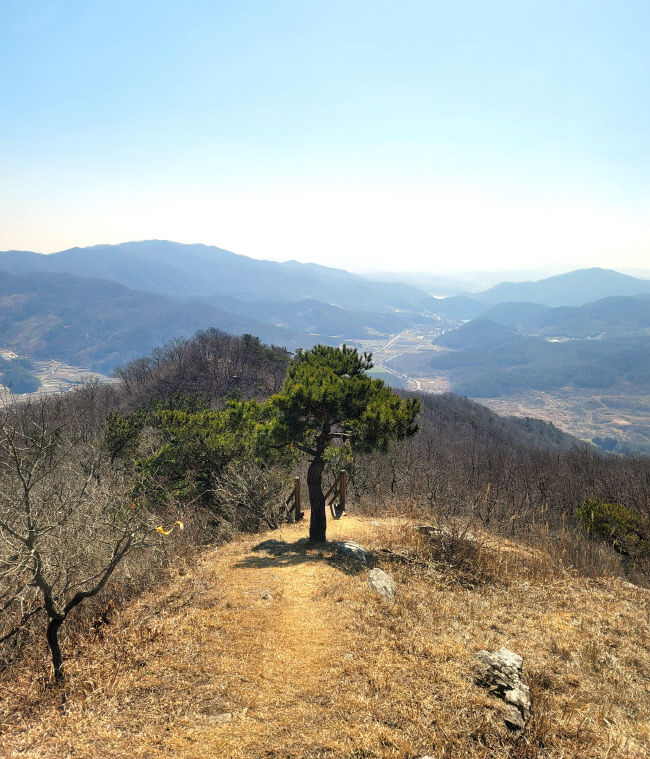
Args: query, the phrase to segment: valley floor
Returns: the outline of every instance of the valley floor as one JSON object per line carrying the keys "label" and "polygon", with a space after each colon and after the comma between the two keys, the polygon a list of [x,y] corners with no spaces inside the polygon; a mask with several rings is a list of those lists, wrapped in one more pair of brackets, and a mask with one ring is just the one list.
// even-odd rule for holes
{"label": "valley floor", "polygon": [[[180,570],[170,584],[137,600],[107,625],[102,639],[82,644],[68,662],[67,701],[62,708],[60,690],[46,688],[28,672],[0,685],[0,756],[5,757],[132,757],[194,759],[225,757],[234,759],[416,757],[643,757],[650,751],[650,639],[648,635],[648,592],[617,579],[590,580],[550,566],[542,554],[507,543],[483,548],[492,556],[490,568],[469,577],[441,564],[379,562],[398,582],[398,601],[391,607],[368,590],[365,573],[332,557],[334,546],[319,550],[305,547],[305,522],[205,551],[195,565]],[[517,739],[502,726],[501,704],[472,683],[475,651],[503,646],[521,653],[533,698],[533,718],[523,738]],[[372,549],[389,548],[403,556],[409,527],[403,519],[371,521],[350,517],[329,524],[329,540],[353,539]],[[265,539],[285,542],[279,551],[258,546]]]}
{"label": "valley floor", "polygon": [[[596,437],[613,438],[643,452],[650,451],[650,395],[643,393],[644,388],[613,387],[608,389],[565,388],[549,391],[527,390],[509,396],[473,398],[478,402],[505,416],[529,416],[551,422],[563,431],[582,439],[591,440]],[[432,371],[428,358],[433,352],[447,349],[435,345],[435,339],[441,330],[408,329],[387,339],[357,341],[363,349],[372,351],[376,372],[391,384],[410,390],[435,393],[454,392],[454,386],[449,371]]]}
{"label": "valley floor", "polygon": [[530,391],[519,396],[476,399],[482,404],[505,416],[530,416],[550,422],[562,430],[582,439],[591,440],[597,437],[612,438],[644,451],[650,451],[650,395],[622,394],[615,389],[610,392],[594,391],[590,393],[573,390],[561,390],[552,392]]}

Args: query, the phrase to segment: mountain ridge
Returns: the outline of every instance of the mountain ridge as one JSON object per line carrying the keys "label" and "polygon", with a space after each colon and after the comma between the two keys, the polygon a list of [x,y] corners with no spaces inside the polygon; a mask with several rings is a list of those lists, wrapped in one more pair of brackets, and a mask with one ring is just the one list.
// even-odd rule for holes
{"label": "mountain ridge", "polygon": [[13,273],[26,273],[30,271],[54,271],[115,280],[129,288],[147,290],[166,295],[192,297],[234,295],[242,300],[261,300],[294,301],[308,296],[345,308],[355,308],[387,310],[394,308],[423,311],[432,310],[436,301],[425,292],[407,284],[376,282],[340,269],[290,261],[282,262],[255,259],[212,246],[197,244],[190,245],[161,240],[150,240],[110,245],[99,245],[86,248],[72,248],[50,254],[10,251],[0,252],[0,268]]}
{"label": "mountain ridge", "polygon": [[80,277],[66,273],[42,272],[14,275],[0,270],[0,327],[3,337],[3,347],[33,358],[53,358],[105,372],[162,344],[179,337],[188,337],[198,330],[214,327],[230,333],[253,333],[270,342],[282,343],[293,348],[315,342],[309,335],[267,325],[250,318],[234,315],[209,304],[179,300],[149,292],[132,290],[112,280]]}
{"label": "mountain ridge", "polygon": [[650,293],[650,280],[639,279],[610,269],[593,267],[584,269],[579,269],[540,280],[524,282],[504,282],[480,293],[474,293],[472,297],[477,300],[488,303],[521,302],[531,302],[549,306],[578,306],[607,297]]}

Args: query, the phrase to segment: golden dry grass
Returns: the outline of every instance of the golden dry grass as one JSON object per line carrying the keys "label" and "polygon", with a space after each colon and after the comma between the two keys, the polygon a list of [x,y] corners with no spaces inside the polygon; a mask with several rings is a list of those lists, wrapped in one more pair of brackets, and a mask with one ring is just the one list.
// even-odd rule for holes
{"label": "golden dry grass", "polygon": [[[391,607],[369,592],[364,573],[331,558],[332,549],[309,549],[299,541],[307,532],[303,523],[205,552],[191,569],[182,569],[168,587],[148,593],[115,618],[101,641],[86,641],[69,661],[66,703],[27,667],[0,685],[0,754],[4,757],[176,757],[180,759],[234,758],[399,757],[406,759],[427,753],[435,757],[644,757],[650,753],[650,638],[648,634],[648,593],[617,579],[588,580],[560,569],[544,553],[509,543],[469,546],[466,552],[426,540],[401,519],[371,521],[349,518],[330,524],[329,540],[351,538],[376,551],[381,565],[398,581],[398,601]],[[533,717],[523,738],[515,739],[502,725],[500,704],[471,682],[474,652],[503,646],[521,652],[533,699]],[[293,546],[279,555],[252,549],[263,539],[288,541]]]}

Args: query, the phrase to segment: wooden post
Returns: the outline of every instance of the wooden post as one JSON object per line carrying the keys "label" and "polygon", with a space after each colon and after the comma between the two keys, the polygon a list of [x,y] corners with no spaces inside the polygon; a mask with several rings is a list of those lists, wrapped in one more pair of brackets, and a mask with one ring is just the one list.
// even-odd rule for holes
{"label": "wooden post", "polygon": [[301,489],[300,478],[296,477],[294,480],[294,496],[295,518],[296,522],[302,520],[304,515],[301,509]]}
{"label": "wooden post", "polygon": [[339,518],[345,513],[346,501],[346,474],[345,470],[341,470],[339,477],[339,503],[336,509],[337,518]]}

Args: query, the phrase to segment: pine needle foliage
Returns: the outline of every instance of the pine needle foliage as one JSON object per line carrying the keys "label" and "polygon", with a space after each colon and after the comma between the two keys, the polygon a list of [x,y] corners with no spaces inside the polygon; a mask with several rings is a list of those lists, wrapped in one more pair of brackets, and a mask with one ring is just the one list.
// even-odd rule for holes
{"label": "pine needle foliage", "polygon": [[326,518],[322,479],[328,448],[346,446],[352,451],[387,451],[391,440],[400,440],[415,434],[418,428],[415,420],[422,407],[418,398],[402,399],[381,380],[371,378],[366,372],[373,367],[371,354],[358,352],[356,348],[318,345],[311,349],[298,351],[280,391],[267,400],[263,407],[272,411],[270,424],[267,429],[268,441],[272,447],[293,446],[309,456],[308,485],[311,511],[310,538],[311,542],[326,542]]}

